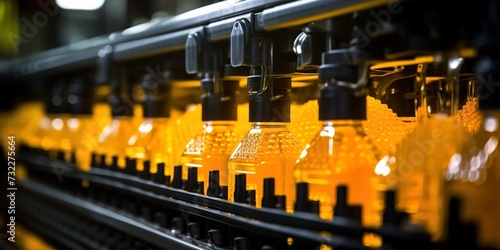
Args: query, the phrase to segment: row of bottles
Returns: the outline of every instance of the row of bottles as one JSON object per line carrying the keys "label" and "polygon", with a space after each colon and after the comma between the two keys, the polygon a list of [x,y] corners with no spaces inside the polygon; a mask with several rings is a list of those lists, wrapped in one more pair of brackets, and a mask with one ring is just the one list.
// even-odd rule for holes
{"label": "row of bottles", "polygon": [[[187,181],[190,168],[198,168],[198,182],[210,183],[209,174],[213,169],[219,172],[219,185],[228,187],[228,200],[235,201],[235,177],[246,173],[246,189],[255,191],[255,206],[261,208],[265,179],[274,178],[276,196],[287,196],[286,212],[294,212],[295,183],[309,182],[309,199],[319,201],[320,218],[332,220],[337,185],[345,185],[350,188],[349,202],[363,206],[363,222],[369,226],[380,226],[383,206],[381,192],[391,188],[400,190],[399,202],[415,221],[427,224],[428,229],[441,230],[441,214],[437,210],[444,200],[444,193],[429,194],[425,192],[445,192],[433,185],[444,185],[444,168],[436,165],[454,157],[443,150],[450,146],[449,152],[455,152],[468,132],[456,131],[477,128],[477,99],[472,97],[456,116],[443,121],[442,114],[431,115],[411,130],[388,107],[359,88],[344,86],[328,81],[320,87],[318,99],[309,101],[300,106],[292,104],[288,92],[292,89],[291,78],[273,77],[268,80],[269,87],[262,93],[257,94],[263,77],[248,77],[248,85],[251,90],[248,104],[238,104],[239,83],[234,81],[216,81],[204,78],[201,85],[204,92],[201,104],[181,115],[169,113],[169,85],[163,82],[152,88],[142,86],[145,96],[140,114],[143,118],[138,120],[133,103],[121,99],[128,94],[125,79],[108,102],[90,101],[96,98],[92,85],[79,79],[70,81],[64,93],[62,83],[55,84],[46,113],[39,126],[25,135],[26,145],[47,149],[54,158],[60,157],[57,152],[64,152],[62,159],[73,162],[83,170],[90,170],[92,152],[96,155],[94,164],[102,164],[125,169],[130,159],[135,159],[135,172],[142,172],[146,161],[151,175],[156,175],[158,164],[164,163],[164,176],[173,176],[174,165],[183,165],[183,179]],[[174,150],[175,132],[186,128],[175,125],[196,122],[196,127],[187,133],[192,137]],[[437,159],[428,154],[419,166],[414,151],[418,147],[436,154]],[[246,135],[239,133],[238,126],[249,126],[237,113],[249,112],[250,127]],[[294,132],[315,134],[305,146]],[[426,140],[435,136],[448,137],[437,145],[430,145]],[[399,173],[408,166],[415,167],[409,176]],[[456,130],[445,130],[446,135],[437,134],[436,128],[452,128]],[[149,86],[154,80],[146,76],[140,83]],[[310,121],[315,112],[319,112],[319,121]],[[69,112],[57,111],[65,106],[70,108]],[[175,153],[181,156],[177,163],[173,157]],[[494,148],[488,148],[488,154],[494,154]],[[296,121],[290,120],[290,115],[295,116]]]}
{"label": "row of bottles", "polygon": [[[495,109],[479,114],[477,93],[467,94],[461,107],[447,95],[459,86],[477,86],[478,82],[474,77],[461,78],[462,71],[449,69],[449,63],[456,63],[457,57],[441,62],[420,66],[424,69],[415,84],[423,83],[416,97],[416,117],[410,126],[379,99],[369,95],[366,87],[371,79],[364,75],[364,85],[357,85],[359,74],[341,82],[329,73],[318,74],[324,83],[319,86],[317,98],[298,105],[291,100],[292,78],[264,75],[253,75],[247,78],[248,103],[238,102],[241,90],[239,81],[223,80],[216,77],[204,77],[201,81],[201,102],[191,110],[179,111],[172,108],[171,83],[166,75],[163,82],[157,82],[147,74],[138,81],[143,92],[142,105],[135,105],[131,95],[132,84],[126,71],[120,72],[111,84],[111,91],[98,94],[102,87],[97,88],[83,76],[54,80],[50,85],[44,112],[39,107],[23,107],[15,111],[8,131],[17,131],[23,143],[30,147],[43,149],[52,157],[75,163],[80,170],[88,171],[94,164],[117,170],[132,166],[134,172],[148,172],[152,176],[162,169],[164,176],[174,176],[174,166],[182,165],[183,180],[187,180],[191,168],[197,168],[197,180],[208,187],[212,170],[219,171],[218,185],[227,187],[229,201],[236,201],[236,179],[245,174],[246,190],[255,190],[255,207],[263,207],[265,180],[273,177],[276,197],[286,197],[286,212],[293,213],[296,183],[309,183],[309,200],[319,201],[319,216],[327,221],[333,218],[337,186],[346,186],[350,189],[348,203],[362,205],[362,221],[365,226],[380,226],[384,205],[382,192],[393,189],[397,190],[399,207],[408,213],[412,222],[422,223],[437,239],[443,235],[445,203],[452,182],[475,182],[479,184],[486,181],[486,172],[496,154],[498,118]],[[454,188],[464,194],[463,188]],[[368,245],[378,244],[372,240]]]}

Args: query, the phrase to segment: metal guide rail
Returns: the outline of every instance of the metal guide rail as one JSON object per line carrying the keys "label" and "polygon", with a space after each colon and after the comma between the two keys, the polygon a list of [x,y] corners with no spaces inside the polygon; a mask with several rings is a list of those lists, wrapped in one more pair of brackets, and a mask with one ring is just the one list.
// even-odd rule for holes
{"label": "metal guide rail", "polygon": [[[450,201],[449,225],[453,227],[446,239],[439,242],[431,241],[429,235],[416,226],[411,227],[394,219],[400,213],[388,204],[384,216],[384,225],[380,228],[372,228],[362,227],[359,222],[351,219],[338,217],[332,221],[321,220],[316,214],[308,212],[287,213],[279,209],[269,208],[255,208],[248,204],[232,203],[220,198],[206,196],[174,188],[135,176],[106,169],[95,168],[87,173],[76,170],[71,163],[52,159],[24,148],[20,160],[26,164],[30,178],[20,182],[27,195],[21,198],[22,212],[30,222],[34,220],[34,230],[50,234],[50,230],[41,230],[46,227],[66,232],[61,240],[77,244],[94,244],[100,248],[116,246],[117,242],[150,247],[154,249],[315,249],[321,246],[330,246],[336,249],[371,249],[362,244],[363,235],[369,233],[381,236],[383,243],[380,249],[453,249],[458,246],[467,246],[467,249],[489,249],[479,247],[476,242],[473,224],[462,222],[459,217],[457,200]],[[92,238],[93,234],[101,237]],[[103,237],[99,232],[107,234]]]}
{"label": "metal guide rail", "polygon": [[103,60],[109,60],[116,63],[150,56],[163,54],[185,49],[185,42],[190,32],[205,30],[208,35],[209,41],[216,41],[227,40],[230,36],[233,24],[236,20],[244,18],[251,22],[257,32],[267,32],[298,25],[303,25],[320,19],[329,18],[353,12],[381,6],[388,4],[389,0],[339,0],[335,1],[327,0],[303,0],[299,1],[277,0],[247,0],[245,1],[223,1],[186,12],[166,20],[152,23],[148,23],[148,27],[139,31],[134,31],[133,27],[119,32],[115,32],[108,35],[49,50],[33,55],[28,58],[19,58],[10,63],[0,64],[0,75],[7,79],[18,79],[33,76],[40,74],[58,73],[90,67],[99,67]]}

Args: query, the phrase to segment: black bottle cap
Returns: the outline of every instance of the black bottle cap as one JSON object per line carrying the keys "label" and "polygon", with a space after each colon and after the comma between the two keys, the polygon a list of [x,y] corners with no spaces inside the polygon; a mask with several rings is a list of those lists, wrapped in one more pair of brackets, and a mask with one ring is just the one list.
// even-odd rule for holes
{"label": "black bottle cap", "polygon": [[174,171],[173,178],[171,184],[172,187],[175,188],[179,189],[182,188],[182,166],[174,166]]}
{"label": "black bottle cap", "polygon": [[366,94],[345,86],[341,86],[330,84],[322,86],[319,92],[318,104],[319,106],[319,121],[334,120],[340,120],[344,119],[353,120],[366,120]]}
{"label": "black bottle cap", "polygon": [[264,179],[263,188],[262,207],[273,208],[275,208],[276,204],[275,187],[275,179],[273,178],[266,178]]}
{"label": "black bottle cap", "polygon": [[256,204],[256,190],[248,190],[247,193],[247,197],[246,202],[247,204],[255,206]]}
{"label": "black bottle cap", "polygon": [[68,112],[65,99],[66,80],[63,78],[61,78],[49,83],[47,87],[49,92],[46,94],[45,105],[45,114],[63,114]]}
{"label": "black bottle cap", "polygon": [[187,236],[191,237],[195,239],[199,238],[200,234],[200,227],[198,223],[194,222],[189,222],[187,225]]}
{"label": "black bottle cap", "polygon": [[97,163],[97,161],[98,155],[94,152],[92,153],[91,154],[91,168],[94,168],[99,167]]}
{"label": "black bottle cap", "polygon": [[[277,77],[273,77],[272,87],[269,87],[260,94],[249,94],[249,122],[290,122],[290,113],[291,99],[289,93],[291,89],[291,78]],[[261,80],[261,76],[257,75],[255,76],[249,76],[247,79],[247,86],[252,90],[256,90],[260,89]]]}
{"label": "black bottle cap", "polygon": [[140,215],[144,220],[149,221],[151,220],[151,210],[148,206],[144,206],[140,208]]}
{"label": "black bottle cap", "polygon": [[247,198],[246,179],[246,174],[237,174],[235,180],[234,200],[234,202],[242,203],[246,203]]}
{"label": "black bottle cap", "polygon": [[204,181],[198,181],[197,184],[197,193],[202,194],[200,195],[204,195],[204,190],[205,188]]}
{"label": "black bottle cap", "polygon": [[337,50],[331,50],[322,54],[322,64],[319,68],[318,73],[318,77],[325,80],[334,79],[338,81],[349,82],[353,83],[358,81],[359,75],[360,66],[356,65],[352,65],[352,52],[347,49],[339,49]]}
{"label": "black bottle cap", "polygon": [[348,197],[347,186],[342,185],[338,185],[340,186],[337,186],[336,195],[336,203],[334,207],[334,217],[349,217],[349,213],[350,213],[347,201],[348,201]]}
{"label": "black bottle cap", "polygon": [[220,230],[216,229],[210,229],[208,232],[208,242],[209,244],[213,244],[217,246],[219,246],[222,244],[222,240],[221,235],[222,237]]}
{"label": "black bottle cap", "polygon": [[248,250],[249,248],[249,244],[248,240],[244,237],[237,237],[235,238],[234,239],[234,245],[233,250]]}
{"label": "black bottle cap", "polygon": [[79,77],[71,80],[69,84],[67,89],[66,100],[70,114],[75,115],[91,115],[93,107],[94,99],[94,87],[92,83],[87,79],[83,77]]}
{"label": "black bottle cap", "polygon": [[219,171],[217,170],[211,170],[213,171],[209,171],[209,183],[207,191],[207,196],[216,197],[220,196],[221,190],[219,182],[220,178]]}
{"label": "black bottle cap", "polygon": [[184,223],[183,218],[179,217],[174,217],[172,220],[172,230],[174,230],[180,233],[182,233],[184,230]]}
{"label": "black bottle cap", "polygon": [[[222,81],[222,91],[218,93],[214,93],[210,91],[202,96],[201,100],[202,110],[202,121],[236,121],[237,119],[238,92],[239,88],[239,81]],[[213,90],[213,79],[202,79],[201,84],[202,88],[211,89]],[[211,87],[206,85],[212,85]]]}
{"label": "black bottle cap", "polygon": [[286,210],[286,195],[277,195],[276,198],[276,208],[283,210]]}
{"label": "black bottle cap", "polygon": [[137,161],[136,159],[126,158],[126,164],[125,173],[132,176],[136,176],[137,168]]}
{"label": "black bottle cap", "polygon": [[198,168],[196,167],[190,167],[192,168],[188,168],[188,177],[187,182],[185,188],[185,190],[189,192],[193,192],[197,193],[198,191]]}
{"label": "black bottle cap", "polygon": [[228,186],[220,186],[221,191],[219,197],[220,198],[226,200],[228,199]]}
{"label": "black bottle cap", "polygon": [[151,166],[150,167],[151,163],[149,160],[144,160],[143,163],[143,170],[138,174],[140,175],[139,177],[145,180],[150,180],[151,176],[150,172]]}
{"label": "black bottle cap", "polygon": [[114,171],[119,171],[120,167],[119,169],[118,162],[118,156],[113,156],[112,159],[112,165],[110,167],[111,170]]}
{"label": "black bottle cap", "polygon": [[155,175],[153,180],[155,183],[169,185],[166,183],[165,170],[165,163],[157,163],[157,171]]}
{"label": "black bottle cap", "polygon": [[156,212],[154,216],[154,223],[155,223],[162,227],[166,227],[167,225],[167,219],[164,213],[160,212]]}
{"label": "black bottle cap", "polygon": [[398,214],[396,210],[396,198],[395,191],[391,190],[389,190],[385,192],[385,201],[384,199],[385,208],[383,214],[383,223],[386,224],[399,225],[399,221]]}
{"label": "black bottle cap", "polygon": [[100,155],[100,168],[105,169],[107,169],[106,160],[106,155],[102,154],[104,155]]}
{"label": "black bottle cap", "polygon": [[61,161],[66,161],[65,154],[65,152],[63,151],[57,151],[57,155],[56,158]]}
{"label": "black bottle cap", "polygon": [[294,206],[294,211],[299,212],[309,212],[311,208],[308,196],[309,196],[309,188],[308,183],[302,182],[296,184],[296,198]]}

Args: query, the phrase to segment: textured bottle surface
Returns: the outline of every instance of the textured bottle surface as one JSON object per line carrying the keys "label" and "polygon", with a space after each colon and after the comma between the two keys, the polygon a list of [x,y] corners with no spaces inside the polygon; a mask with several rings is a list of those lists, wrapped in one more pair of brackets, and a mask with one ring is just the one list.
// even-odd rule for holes
{"label": "textured bottle surface", "polygon": [[460,158],[455,157],[456,165],[450,164],[447,174],[454,174],[448,177],[445,188],[452,196],[460,197],[462,206],[462,218],[467,221],[473,221],[477,224],[479,233],[478,240],[480,245],[500,246],[500,239],[498,236],[498,226],[500,223],[500,199],[496,198],[500,189],[500,158],[498,154],[498,146],[500,138],[500,111],[496,110],[490,110],[479,114],[482,118],[479,126],[475,133],[468,137]]}
{"label": "textured bottle surface", "polygon": [[[393,111],[376,99],[367,95],[367,120],[362,123],[366,134],[382,154],[387,154],[390,149],[395,147],[410,131],[407,124],[400,119]],[[300,106],[296,107],[296,111],[292,113],[293,117],[289,127],[291,131],[298,139],[303,144],[309,143],[317,134],[321,130],[323,123],[318,120],[318,100],[311,100]]]}
{"label": "textured bottle surface", "polygon": [[215,122],[206,122],[203,126],[202,132],[190,140],[187,144],[184,152],[182,156],[183,172],[187,172],[189,167],[198,167],[198,181],[204,181],[206,187],[208,185],[208,181],[209,171],[215,170],[219,170],[219,178],[220,185],[227,186],[228,176],[228,160],[236,145],[240,141],[241,137],[235,131],[235,127],[234,122],[217,121]]}
{"label": "textured bottle surface", "polygon": [[395,147],[402,139],[406,137],[410,130],[406,124],[386,105],[379,102],[381,101],[370,96],[367,96],[367,120],[362,123],[366,134],[383,155],[387,155],[389,151]]}
{"label": "textured bottle surface", "polygon": [[444,212],[447,196],[444,190],[444,180],[445,174],[452,156],[459,152],[459,147],[466,137],[467,132],[455,117],[451,117],[444,115],[432,115],[431,117],[418,124],[415,128],[396,148],[394,155],[390,156],[390,171],[385,177],[388,185],[397,189],[399,206],[409,213],[412,221],[422,223],[435,238],[439,238],[443,233],[444,219]]}
{"label": "textured bottle surface", "polygon": [[105,127],[101,132],[98,137],[98,144],[96,148],[96,152],[101,155],[106,155],[105,162],[108,166],[112,164],[112,159],[114,156],[118,157],[118,167],[123,168],[125,167],[125,163],[126,149],[129,138],[133,135],[135,131],[133,124],[133,117],[115,117],[110,124]]}
{"label": "textured bottle surface", "polygon": [[470,132],[476,132],[479,128],[481,120],[481,116],[478,110],[478,102],[476,97],[474,97],[467,101],[465,105],[458,111],[457,118],[460,123]]}
{"label": "textured bottle surface", "polygon": [[291,133],[287,127],[286,123],[254,123],[251,129],[236,147],[229,160],[229,200],[234,202],[235,174],[246,174],[247,190],[256,190],[256,206],[260,208],[263,191],[263,182],[264,178],[275,178],[275,189],[276,195],[287,195],[287,201],[286,210],[290,212],[293,211],[293,202],[295,195],[295,185],[293,179],[293,169],[300,153],[302,146],[298,141]]}
{"label": "textured bottle surface", "polygon": [[380,154],[376,148],[369,140],[364,132],[360,121],[339,120],[334,122],[327,122],[319,133],[303,151],[295,169],[295,181],[300,182],[308,182],[310,186],[310,199],[320,200],[320,217],[326,219],[332,219],[332,207],[335,203],[337,185],[346,185],[349,190],[349,202],[353,204],[361,204],[363,208],[363,221],[365,225],[375,226],[380,224],[381,197],[379,192],[384,190],[377,190],[374,169],[380,158]]}
{"label": "textured bottle surface", "polygon": [[172,135],[170,122],[170,118],[150,118],[144,120],[142,124],[138,127],[132,136],[127,140],[126,156],[133,159],[137,159],[137,171],[143,171],[143,164],[144,160],[150,160],[150,173],[157,173],[157,163],[165,163],[165,175],[170,175],[172,168]]}
{"label": "textured bottle surface", "polygon": [[291,133],[297,138],[300,143],[304,145],[310,142],[321,129],[323,124],[322,122],[318,120],[318,100],[311,100],[301,105],[291,105],[291,122],[289,126]]}

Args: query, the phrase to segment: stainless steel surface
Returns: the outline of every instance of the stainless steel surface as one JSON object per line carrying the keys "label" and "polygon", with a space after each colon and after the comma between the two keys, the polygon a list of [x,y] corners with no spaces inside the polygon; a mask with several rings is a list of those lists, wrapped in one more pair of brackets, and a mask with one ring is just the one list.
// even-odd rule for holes
{"label": "stainless steel surface", "polygon": [[155,24],[143,31],[132,34],[128,34],[121,32],[114,33],[110,36],[110,40],[114,43],[133,40],[180,30],[202,25],[206,25],[212,22],[222,20],[249,12],[257,12],[269,7],[288,2],[291,0],[226,0],[199,8],[180,14],[168,19]]}
{"label": "stainless steel surface", "polygon": [[388,4],[391,0],[300,0],[265,9],[261,14],[256,16],[255,25],[256,31],[271,31],[287,27],[306,24],[315,21],[342,15],[356,11],[368,9]]}
{"label": "stainless steel surface", "polygon": [[108,36],[98,37],[71,45],[41,52],[29,58],[23,58],[6,66],[0,67],[0,75],[7,75],[18,77],[41,73],[56,72],[75,69],[90,65],[96,65],[98,51],[107,45],[113,45],[115,49],[113,55],[113,61],[121,61],[137,59],[184,49],[186,38],[189,33],[196,30],[206,29],[209,41],[221,41],[229,38],[234,22],[239,19],[244,18],[252,20],[252,13],[255,13],[254,24],[255,31],[270,31],[285,27],[304,24],[326,18],[332,17],[362,9],[367,9],[387,4],[390,0],[302,0],[298,1],[278,0],[246,0],[242,1],[225,1],[192,10],[163,21],[152,23],[141,28],[135,27],[111,34]]}
{"label": "stainless steel surface", "polygon": [[184,49],[185,44],[187,36],[192,32],[201,31],[203,27],[197,27],[199,28],[194,28],[171,33],[153,37],[141,39],[124,43],[117,44],[114,48],[113,60],[118,61],[122,61],[140,58]]}
{"label": "stainless steel surface", "polygon": [[213,41],[213,42],[222,40],[229,39],[234,22],[235,22],[240,19],[246,19],[251,20],[251,16],[250,12],[249,14],[246,14],[234,17],[219,21],[208,24],[206,27],[208,41]]}

